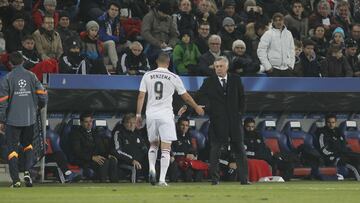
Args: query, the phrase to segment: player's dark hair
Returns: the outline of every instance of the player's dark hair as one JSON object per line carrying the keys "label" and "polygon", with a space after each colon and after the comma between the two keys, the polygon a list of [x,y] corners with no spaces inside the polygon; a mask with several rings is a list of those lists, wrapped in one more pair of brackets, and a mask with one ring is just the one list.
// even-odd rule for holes
{"label": "player's dark hair", "polygon": [[81,122],[85,120],[84,119],[89,117],[93,118],[93,114],[88,112],[84,113],[83,112],[80,116],[80,120]]}
{"label": "player's dark hair", "polygon": [[335,114],[328,113],[330,114],[325,115],[325,122],[326,122],[331,118],[335,118],[336,121],[337,118]]}
{"label": "player's dark hair", "polygon": [[23,62],[23,57],[21,53],[17,51],[13,52],[12,52],[9,57],[9,60],[11,64],[15,66],[18,65],[22,64]]}

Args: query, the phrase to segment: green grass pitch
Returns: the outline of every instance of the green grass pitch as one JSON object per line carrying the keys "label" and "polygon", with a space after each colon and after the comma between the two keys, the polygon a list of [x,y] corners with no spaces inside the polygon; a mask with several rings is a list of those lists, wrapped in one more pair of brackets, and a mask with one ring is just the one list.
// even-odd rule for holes
{"label": "green grass pitch", "polygon": [[155,202],[159,203],[164,202],[168,203],[185,202],[223,203],[228,202],[244,202],[249,203],[253,202],[270,203],[312,203],[348,203],[352,202],[356,203],[360,203],[360,183],[355,181],[331,182],[303,181],[293,181],[285,183],[257,183],[250,185],[243,186],[235,182],[229,183],[221,182],[221,185],[213,186],[208,182],[198,183],[173,183],[168,187],[151,186],[146,183],[139,183],[133,184],[127,183],[111,184],[89,183],[63,184],[37,184],[32,188],[7,188],[4,183],[0,185],[0,203],[6,203],[18,202],[21,203],[50,203],[54,202],[69,203],[85,203],[136,202],[146,203]]}

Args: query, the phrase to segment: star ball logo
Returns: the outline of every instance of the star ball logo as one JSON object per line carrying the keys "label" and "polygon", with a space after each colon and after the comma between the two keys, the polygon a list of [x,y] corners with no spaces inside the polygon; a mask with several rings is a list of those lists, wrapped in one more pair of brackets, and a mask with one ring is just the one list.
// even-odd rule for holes
{"label": "star ball logo", "polygon": [[27,84],[26,81],[27,80],[22,79],[21,78],[18,82],[19,87],[21,88],[25,88]]}

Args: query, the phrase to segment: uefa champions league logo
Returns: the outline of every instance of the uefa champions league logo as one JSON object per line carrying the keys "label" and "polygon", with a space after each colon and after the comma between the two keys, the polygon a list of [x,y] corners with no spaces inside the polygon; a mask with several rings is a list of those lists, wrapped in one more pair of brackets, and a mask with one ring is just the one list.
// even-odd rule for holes
{"label": "uefa champions league logo", "polygon": [[26,81],[27,80],[22,79],[21,78],[18,82],[19,87],[21,88],[25,88],[27,84]]}

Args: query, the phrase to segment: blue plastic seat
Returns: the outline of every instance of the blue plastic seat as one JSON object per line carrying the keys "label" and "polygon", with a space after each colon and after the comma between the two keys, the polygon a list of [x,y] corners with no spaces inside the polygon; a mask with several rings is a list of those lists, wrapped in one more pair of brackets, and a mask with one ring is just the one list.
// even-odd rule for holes
{"label": "blue plastic seat", "polygon": [[360,153],[360,132],[357,125],[356,121],[346,120],[348,121],[343,121],[339,126],[339,128],[342,134],[343,135],[352,151],[359,153]]}
{"label": "blue plastic seat", "polygon": [[276,129],[276,122],[271,120],[264,120],[258,124],[258,130],[260,134],[264,139],[265,143],[270,149],[274,154],[279,153],[290,152],[290,149],[288,145],[288,141],[287,136],[277,130]]}
{"label": "blue plastic seat", "polygon": [[292,148],[296,149],[301,145],[303,145],[308,148],[313,149],[315,148],[313,144],[313,136],[303,130],[300,122],[298,121],[288,121],[285,125],[282,131],[288,137],[289,141],[290,144]]}

